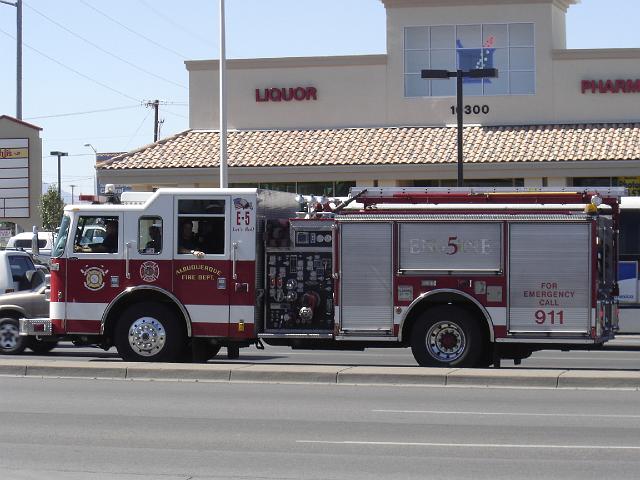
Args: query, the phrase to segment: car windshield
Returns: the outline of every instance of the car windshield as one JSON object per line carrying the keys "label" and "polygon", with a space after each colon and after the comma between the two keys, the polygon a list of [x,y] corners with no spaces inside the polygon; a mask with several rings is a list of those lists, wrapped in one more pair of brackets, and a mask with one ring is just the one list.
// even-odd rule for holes
{"label": "car windshield", "polygon": [[52,257],[56,258],[62,256],[64,252],[68,236],[69,229],[71,221],[70,217],[68,215],[64,215],[62,219],[57,238],[55,244],[55,246],[52,252]]}

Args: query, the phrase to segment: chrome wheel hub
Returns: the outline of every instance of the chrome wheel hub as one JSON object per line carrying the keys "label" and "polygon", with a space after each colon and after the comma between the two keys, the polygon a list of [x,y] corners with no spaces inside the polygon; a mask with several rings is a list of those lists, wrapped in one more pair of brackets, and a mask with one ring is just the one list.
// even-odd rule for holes
{"label": "chrome wheel hub", "polygon": [[460,358],[464,352],[466,347],[466,338],[463,330],[457,324],[445,321],[435,323],[429,330],[426,337],[426,344],[429,354],[436,359],[440,361],[447,362],[454,361]]}
{"label": "chrome wheel hub", "polygon": [[9,350],[16,347],[19,339],[19,332],[18,327],[11,323],[3,323],[0,327],[0,348]]}
{"label": "chrome wheel hub", "polygon": [[136,354],[147,357],[153,356],[159,353],[166,343],[166,332],[164,326],[156,319],[152,317],[141,317],[130,326],[128,337],[130,346]]}

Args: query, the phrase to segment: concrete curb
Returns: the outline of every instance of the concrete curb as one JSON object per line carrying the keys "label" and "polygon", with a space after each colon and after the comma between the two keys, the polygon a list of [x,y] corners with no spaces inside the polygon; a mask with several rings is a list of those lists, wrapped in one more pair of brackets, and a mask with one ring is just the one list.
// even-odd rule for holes
{"label": "concrete curb", "polygon": [[0,375],[6,376],[109,379],[194,381],[213,382],[298,383],[357,385],[407,385],[430,386],[547,388],[559,389],[600,388],[640,390],[640,371],[525,369],[460,369],[442,368],[347,366],[224,363],[194,364],[172,364],[112,362],[88,362],[8,359],[0,361]]}

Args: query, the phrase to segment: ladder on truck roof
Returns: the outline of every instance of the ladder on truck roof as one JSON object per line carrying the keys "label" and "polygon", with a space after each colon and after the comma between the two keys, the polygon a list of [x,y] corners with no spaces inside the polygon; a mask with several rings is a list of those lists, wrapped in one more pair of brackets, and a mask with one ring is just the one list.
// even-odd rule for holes
{"label": "ladder on truck roof", "polygon": [[357,196],[357,201],[367,206],[383,203],[478,203],[569,204],[586,204],[591,203],[593,197],[597,196],[602,199],[602,203],[611,204],[619,203],[620,198],[627,195],[627,189],[623,187],[512,187],[367,187],[352,187],[350,191],[350,197]]}

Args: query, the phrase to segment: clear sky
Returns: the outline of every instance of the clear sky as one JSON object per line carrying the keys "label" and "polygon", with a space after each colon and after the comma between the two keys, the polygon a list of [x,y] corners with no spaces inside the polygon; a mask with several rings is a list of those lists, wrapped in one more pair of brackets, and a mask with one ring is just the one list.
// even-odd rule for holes
{"label": "clear sky", "polygon": [[[57,159],[48,155],[53,149],[68,152],[70,157],[63,158],[62,177],[63,191],[71,192],[70,184],[77,185],[75,193],[93,193],[93,151],[83,144],[90,143],[100,152],[133,150],[153,141],[153,110],[144,106],[145,101],[157,99],[167,103],[159,109],[163,121],[161,138],[188,129],[188,78],[184,60],[218,58],[218,0],[23,0],[23,119],[43,128],[43,182],[57,182]],[[240,58],[367,54],[386,53],[384,6],[379,0],[225,0],[227,27],[227,58]],[[567,48],[640,48],[639,24],[640,0],[582,0],[581,4],[571,7],[567,16]],[[15,116],[15,54],[16,8],[0,3],[0,60],[3,67],[0,88],[0,114]]]}

